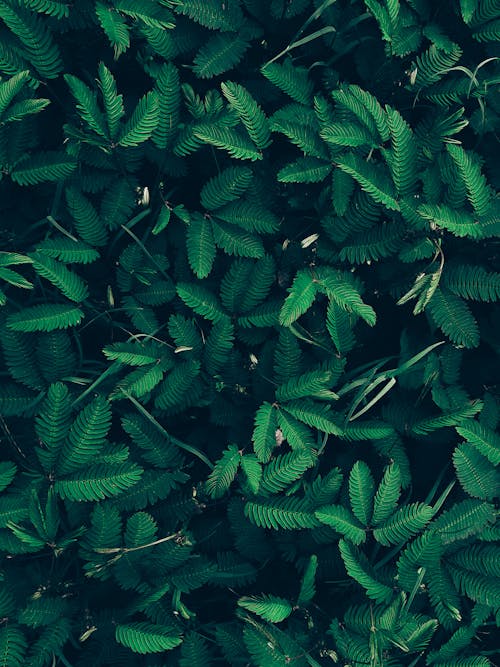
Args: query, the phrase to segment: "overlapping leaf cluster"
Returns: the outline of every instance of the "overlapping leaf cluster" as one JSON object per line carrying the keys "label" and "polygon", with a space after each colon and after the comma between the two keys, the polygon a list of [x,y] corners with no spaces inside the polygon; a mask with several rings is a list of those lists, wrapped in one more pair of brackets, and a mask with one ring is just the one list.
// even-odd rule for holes
{"label": "overlapping leaf cluster", "polygon": [[0,336],[2,381],[0,385],[0,666],[175,665],[182,667],[297,665],[488,667],[495,652],[500,613],[498,518],[500,444],[499,343],[500,310],[499,73],[500,8],[496,0],[433,3],[429,0],[78,0],[6,0],[0,4]]}

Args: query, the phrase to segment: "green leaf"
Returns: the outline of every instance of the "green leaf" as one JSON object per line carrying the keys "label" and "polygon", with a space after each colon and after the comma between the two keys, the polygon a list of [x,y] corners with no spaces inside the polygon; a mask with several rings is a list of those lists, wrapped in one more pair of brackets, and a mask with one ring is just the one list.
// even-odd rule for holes
{"label": "green leaf", "polygon": [[335,146],[352,147],[358,147],[363,146],[374,147],[374,142],[372,134],[365,128],[357,123],[351,123],[344,122],[325,125],[319,134],[327,143],[331,143]]}
{"label": "green leaf", "polygon": [[287,382],[276,389],[276,399],[280,402],[307,397],[323,399],[327,400],[338,399],[337,395],[329,389],[334,380],[333,374],[329,371],[325,370],[320,370],[316,371],[311,371],[300,376],[290,378]]}
{"label": "green leaf", "polygon": [[397,194],[403,196],[413,193],[415,187],[417,176],[417,171],[415,165],[417,158],[417,143],[410,127],[397,110],[386,105],[387,121],[391,137],[391,152],[386,154],[386,159],[389,166]]}
{"label": "green leaf", "polygon": [[143,470],[134,463],[123,463],[109,464],[96,464],[79,470],[68,477],[57,479],[53,489],[64,499],[80,502],[87,501],[87,502],[103,500],[117,495],[139,482]]}
{"label": "green leaf", "polygon": [[115,78],[105,64],[101,62],[98,69],[99,73],[99,79],[106,117],[108,132],[105,134],[114,141],[118,136],[120,121],[124,114],[123,100],[123,96],[118,94]]}
{"label": "green leaf", "polygon": [[264,402],[259,408],[255,415],[255,426],[253,432],[252,439],[255,453],[259,461],[265,463],[270,460],[273,449],[277,446],[276,437],[277,422],[276,409],[270,403]]}
{"label": "green leaf", "polygon": [[0,119],[4,121],[2,117],[8,107],[17,94],[22,90],[25,84],[29,79],[29,70],[24,70],[5,81],[0,83]]}
{"label": "green leaf", "polygon": [[453,456],[453,462],[457,476],[461,485],[468,495],[485,500],[492,500],[498,496],[498,490],[500,486],[500,478],[497,469],[471,444],[467,443],[463,443],[455,449]]}
{"label": "green leaf", "polygon": [[18,625],[14,623],[10,623],[0,628],[0,667],[22,667],[26,664],[25,659],[25,654],[28,647],[28,643],[24,634]]}
{"label": "green leaf", "polygon": [[302,157],[280,169],[277,175],[278,181],[288,183],[315,183],[323,181],[332,170],[332,166],[324,161],[315,157]]}
{"label": "green leaf", "polygon": [[45,182],[65,180],[75,169],[77,164],[75,160],[62,151],[41,151],[32,155],[28,155],[18,161],[10,174],[13,181],[20,185],[34,185]]}
{"label": "green leaf", "polygon": [[174,627],[144,622],[136,622],[127,624],[117,624],[115,632],[115,638],[118,643],[129,648],[135,653],[142,654],[157,653],[170,650],[182,643],[182,638],[175,632]]}
{"label": "green leaf", "polygon": [[116,360],[128,365],[137,366],[143,366],[151,364],[156,364],[161,359],[162,353],[161,347],[145,342],[117,342],[103,347],[103,353],[107,359]]}
{"label": "green leaf", "polygon": [[245,515],[253,524],[263,528],[291,530],[304,529],[316,527],[319,523],[315,517],[308,504],[304,500],[294,497],[286,498],[266,499],[247,502],[244,509]]}
{"label": "green leaf", "polygon": [[2,461],[0,464],[0,491],[4,491],[12,482],[16,474],[17,468],[16,464],[10,461]]}
{"label": "green leaf", "polygon": [[300,421],[320,431],[338,436],[343,435],[343,430],[338,424],[336,418],[338,416],[331,412],[328,405],[317,403],[307,399],[290,401],[282,406],[283,410],[289,413]]}
{"label": "green leaf", "polygon": [[480,341],[479,328],[477,323],[467,304],[462,299],[446,289],[437,288],[428,304],[428,308],[435,322],[450,339],[454,343],[469,348],[478,347]]}
{"label": "green leaf", "polygon": [[349,477],[349,496],[353,514],[363,526],[369,526],[371,521],[374,496],[374,481],[369,468],[363,461],[357,461],[352,468]]}
{"label": "green leaf", "polygon": [[217,76],[234,68],[239,63],[250,46],[250,42],[243,38],[241,33],[217,33],[211,37],[203,44],[194,58],[193,62],[194,64],[193,71],[199,78],[206,79]]}
{"label": "green leaf", "polygon": [[368,193],[376,202],[384,205],[387,209],[392,210],[399,211],[400,207],[395,198],[395,194],[391,185],[381,170],[374,165],[365,161],[355,153],[346,153],[337,164],[340,169],[351,176],[358,182],[362,189]]}
{"label": "green leaf", "polygon": [[159,120],[160,110],[158,99],[156,93],[151,91],[140,99],[132,115],[124,127],[117,145],[124,147],[136,146],[148,140],[156,129]]}
{"label": "green leaf", "polygon": [[500,436],[492,430],[477,422],[472,420],[465,420],[461,425],[455,427],[458,434],[465,438],[471,444],[494,465],[500,465]]}
{"label": "green leaf", "polygon": [[373,505],[372,524],[376,526],[386,521],[396,509],[401,491],[401,486],[402,482],[400,469],[396,462],[394,462],[385,468],[383,476],[375,495]]}
{"label": "green leaf", "polygon": [[36,247],[37,252],[59,260],[64,263],[73,263],[90,264],[99,258],[99,252],[82,241],[76,241],[66,237],[57,237],[59,238],[47,239],[39,242]]}
{"label": "green leaf", "polygon": [[301,607],[311,603],[316,594],[316,587],[315,582],[318,564],[318,556],[312,554],[308,562],[302,578],[300,590],[297,600],[297,606]]}
{"label": "green leaf", "polygon": [[95,12],[99,22],[114,49],[115,60],[130,47],[130,40],[129,29],[125,20],[119,13],[111,7],[96,1]]}
{"label": "green leaf", "polygon": [[438,205],[432,204],[423,204],[418,209],[420,215],[431,222],[431,228],[443,228],[449,231],[454,235],[458,237],[469,237],[473,239],[479,239],[484,237],[484,229],[480,221],[467,211],[463,210],[456,210],[443,204]]}
{"label": "green leaf", "polygon": [[57,77],[62,68],[62,61],[58,45],[53,39],[53,33],[45,22],[37,15],[21,4],[15,4],[1,3],[0,8],[0,17],[6,26],[18,39],[21,44],[21,53],[26,56],[38,72],[44,78],[53,79]]}
{"label": "green leaf", "polygon": [[264,113],[253,97],[244,87],[237,83],[228,81],[221,84],[221,88],[224,95],[230,104],[231,107],[236,113],[245,127],[250,137],[258,149],[263,149],[267,147],[271,141],[268,121]]}
{"label": "green leaf", "polygon": [[251,234],[232,224],[220,221],[212,220],[213,233],[216,244],[229,255],[247,257],[259,259],[265,257],[265,251],[261,239],[256,235]]}
{"label": "green leaf", "polygon": [[315,442],[310,428],[290,414],[281,409],[277,409],[277,415],[278,425],[282,432],[283,436],[293,450],[298,450],[305,449],[311,451],[315,445]]}
{"label": "green leaf", "polygon": [[315,512],[315,516],[323,523],[333,528],[339,533],[347,538],[354,544],[358,545],[362,543],[366,540],[366,531],[350,511],[342,505],[329,505],[321,508]]}
{"label": "green leaf", "polygon": [[158,124],[152,136],[153,143],[160,149],[164,149],[171,144],[178,131],[181,97],[181,90],[179,74],[178,70],[174,64],[170,62],[163,63],[156,76],[155,83],[155,89],[158,99],[160,111]]}
{"label": "green leaf", "polygon": [[292,66],[291,61],[287,60],[281,65],[275,62],[267,64],[261,69],[263,75],[276,86],[299,103],[306,105],[310,103],[313,90],[313,84],[308,78],[308,72],[306,68]]}
{"label": "green leaf", "polygon": [[445,544],[464,539],[473,535],[479,535],[485,528],[489,524],[495,523],[496,511],[493,504],[470,498],[456,503],[449,509],[441,514],[432,524],[434,529],[439,535],[441,541]]}
{"label": "green leaf", "polygon": [[105,245],[107,241],[107,235],[104,223],[99,217],[94,207],[87,197],[74,187],[69,187],[65,189],[66,201],[69,211],[72,215],[77,232],[86,243],[100,247]]}
{"label": "green leaf", "polygon": [[25,308],[8,316],[7,321],[7,327],[14,331],[26,332],[49,331],[71,327],[78,325],[81,321],[84,315],[80,309],[74,306],[59,304],[45,304]]}
{"label": "green leaf", "polygon": [[111,407],[109,401],[102,397],[97,396],[94,400],[81,410],[74,421],[64,442],[56,468],[57,472],[64,475],[74,472],[91,463],[101,450],[105,442],[106,437],[111,425]]}
{"label": "green leaf", "polygon": [[64,79],[77,103],[77,110],[82,120],[98,135],[105,138],[108,134],[103,114],[98,104],[95,91],[91,90],[88,86],[75,76],[71,74],[65,74]]}
{"label": "green leaf", "polygon": [[271,595],[262,594],[254,597],[243,597],[238,600],[237,605],[256,614],[265,620],[273,623],[277,623],[281,622],[290,616],[293,610],[290,602],[283,598]]}
{"label": "green leaf", "polygon": [[194,132],[195,137],[208,144],[225,151],[232,157],[241,160],[249,160],[253,161],[262,159],[262,155],[250,140],[235,130],[228,127],[203,124],[195,127]]}
{"label": "green leaf", "polygon": [[187,306],[191,308],[197,313],[206,319],[216,321],[225,316],[221,306],[215,296],[205,288],[192,283],[187,283],[179,282],[177,285],[177,294]]}
{"label": "green leaf", "polygon": [[333,270],[329,267],[323,267],[316,272],[317,279],[317,288],[327,294],[329,298],[341,307],[349,312],[353,312],[366,321],[369,326],[374,326],[376,322],[376,314],[372,306],[364,303],[361,297],[359,284],[352,280],[351,275],[343,272]]}
{"label": "green leaf", "polygon": [[262,476],[262,466],[255,455],[251,454],[246,454],[241,457],[241,467],[245,474],[247,481],[252,493],[257,494],[258,492]]}
{"label": "green leaf", "polygon": [[227,449],[223,452],[222,456],[215,464],[215,466],[208,478],[206,484],[209,495],[215,499],[223,497],[229,488],[237,473],[241,460],[241,453],[236,445],[229,445]]}
{"label": "green leaf", "polygon": [[387,602],[392,598],[393,590],[388,586],[377,579],[372,567],[364,555],[356,547],[342,538],[339,542],[339,550],[347,572],[349,576],[359,583],[365,590],[368,597],[380,603]]}
{"label": "green leaf", "polygon": [[472,159],[471,154],[465,151],[460,145],[448,143],[446,146],[447,151],[457,166],[458,170],[467,190],[468,197],[477,215],[483,215],[488,211],[491,198],[491,193],[485,178],[481,173],[480,167],[476,161]]}
{"label": "green leaf", "polygon": [[402,507],[398,510],[382,524],[379,523],[377,528],[374,529],[373,534],[376,540],[380,543],[386,546],[393,544],[402,544],[408,541],[409,538],[422,530],[432,518],[434,513],[433,508],[423,503],[416,502]]}
{"label": "green leaf", "polygon": [[194,212],[188,225],[186,237],[186,246],[189,264],[197,277],[201,279],[206,277],[210,274],[216,254],[216,249],[211,221],[206,217],[198,213]]}
{"label": "green leaf", "polygon": [[218,209],[229,202],[237,200],[249,187],[253,178],[253,173],[250,168],[242,166],[230,166],[209,180],[202,188],[200,195],[201,204],[207,209],[212,210]]}
{"label": "green leaf", "polygon": [[297,272],[292,284],[288,290],[289,294],[285,300],[281,309],[280,316],[280,324],[283,326],[289,326],[294,322],[309,309],[314,301],[317,290],[317,284],[314,275],[311,271],[303,269]]}
{"label": "green leaf", "polygon": [[88,288],[85,282],[76,274],[70,271],[61,263],[39,252],[28,253],[33,263],[33,267],[39,275],[48,280],[70,300],[79,303],[85,300],[88,296]]}
{"label": "green leaf", "polygon": [[298,450],[277,456],[263,467],[259,490],[262,495],[281,493],[294,482],[299,479],[304,475],[305,471],[314,466],[315,460],[310,451],[306,450]]}

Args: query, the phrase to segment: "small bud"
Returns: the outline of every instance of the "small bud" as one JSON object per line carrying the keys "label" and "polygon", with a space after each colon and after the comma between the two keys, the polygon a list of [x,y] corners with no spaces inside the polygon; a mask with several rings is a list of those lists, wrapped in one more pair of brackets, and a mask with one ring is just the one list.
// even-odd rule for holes
{"label": "small bud", "polygon": [[319,237],[319,234],[315,233],[305,238],[301,241],[301,246],[302,248],[306,248],[313,244]]}

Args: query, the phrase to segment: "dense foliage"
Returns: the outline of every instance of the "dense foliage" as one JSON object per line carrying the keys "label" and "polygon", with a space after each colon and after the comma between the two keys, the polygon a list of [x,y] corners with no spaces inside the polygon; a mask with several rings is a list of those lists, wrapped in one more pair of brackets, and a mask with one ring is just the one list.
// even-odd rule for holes
{"label": "dense foliage", "polygon": [[0,467],[0,667],[170,665],[183,667],[248,666],[487,667],[496,649],[500,616],[499,478],[500,266],[499,136],[500,132],[499,0],[86,0],[3,0],[0,4],[0,241],[0,420],[2,448]]}

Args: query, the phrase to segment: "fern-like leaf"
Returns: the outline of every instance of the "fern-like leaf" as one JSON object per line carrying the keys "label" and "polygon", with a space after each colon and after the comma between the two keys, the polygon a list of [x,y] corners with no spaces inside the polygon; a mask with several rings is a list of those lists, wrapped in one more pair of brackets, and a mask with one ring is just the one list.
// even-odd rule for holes
{"label": "fern-like leaf", "polygon": [[381,171],[376,169],[373,165],[365,161],[358,155],[354,153],[346,153],[337,164],[338,167],[357,181],[363,190],[367,192],[376,202],[382,204],[390,210],[394,210],[398,211],[400,207],[394,196],[392,185]]}
{"label": "fern-like leaf", "polygon": [[208,210],[213,210],[217,209],[231,201],[237,200],[248,188],[253,178],[253,172],[247,167],[238,167],[229,167],[208,181],[203,187],[200,194],[201,204]]}
{"label": "fern-like leaf", "polygon": [[[417,152],[417,144],[411,128],[398,111],[388,106],[386,109],[387,113],[387,119],[391,137],[391,145],[392,149],[388,160],[388,164],[391,171],[392,178],[398,195],[407,195],[412,193],[415,186],[417,173],[415,167]],[[389,156],[386,153],[386,160]]]}
{"label": "fern-like leaf", "polygon": [[317,403],[307,399],[300,399],[302,400],[289,401],[281,407],[288,412],[298,420],[311,427],[324,432],[339,436],[343,434],[343,430],[338,424],[334,414],[330,409],[328,405]]}
{"label": "fern-like leaf", "polygon": [[98,20],[110,43],[114,50],[115,59],[118,59],[130,46],[130,38],[128,26],[123,16],[113,8],[100,2],[96,2],[95,11]]}
{"label": "fern-like leaf", "polygon": [[500,273],[487,271],[483,266],[466,264],[456,264],[447,267],[443,275],[443,282],[449,290],[458,296],[467,299],[486,302],[494,302],[500,300]]}
{"label": "fern-like leaf", "polygon": [[289,326],[310,308],[315,298],[317,290],[317,282],[312,272],[303,268],[303,270],[298,271],[289,290],[289,294],[283,304],[280,314],[280,323],[284,326]]}
{"label": "fern-like leaf", "polygon": [[216,250],[211,221],[206,217],[194,212],[191,216],[186,236],[186,246],[189,263],[195,275],[199,278],[205,278],[210,274],[216,254]]}
{"label": "fern-like leaf", "polygon": [[138,483],[142,473],[142,468],[133,463],[121,463],[109,464],[98,464],[81,469],[69,476],[57,479],[54,487],[56,492],[63,498],[78,502],[85,502],[97,501],[115,496]]}
{"label": "fern-like leaf", "polygon": [[159,149],[164,149],[171,144],[178,130],[181,95],[180,82],[178,70],[173,63],[164,63],[158,72],[155,83],[155,89],[158,99],[160,111],[158,124],[152,135],[152,141]]}
{"label": "fern-like leaf", "polygon": [[215,499],[223,497],[229,488],[235,477],[241,462],[241,454],[236,445],[231,445],[224,451],[222,457],[216,463],[214,468],[207,479],[207,489],[210,496]]}
{"label": "fern-like leaf", "polygon": [[481,424],[472,420],[465,420],[461,425],[456,427],[456,431],[478,450],[484,456],[494,465],[500,465],[500,436],[492,430]]}
{"label": "fern-like leaf", "polygon": [[307,503],[299,498],[292,497],[290,498],[284,498],[257,500],[246,503],[244,509],[246,517],[254,524],[263,528],[291,530],[312,528],[317,526],[319,523]]}
{"label": "fern-like leaf", "polygon": [[182,638],[175,631],[172,627],[143,622],[135,622],[135,623],[116,625],[115,637],[117,642],[131,649],[134,653],[143,654],[155,653],[170,650],[182,643]]}
{"label": "fern-like leaf", "polygon": [[197,313],[208,320],[216,321],[225,316],[221,306],[216,297],[207,289],[195,284],[178,282],[177,287],[177,293],[184,303],[191,308]]}
{"label": "fern-like leaf", "polygon": [[345,565],[348,574],[364,588],[368,597],[380,603],[389,601],[391,599],[393,592],[391,588],[377,579],[374,571],[365,556],[354,546],[342,538],[339,543],[340,553]]}
{"label": "fern-like leaf", "polygon": [[215,241],[217,245],[230,255],[254,258],[258,259],[264,257],[265,253],[261,239],[257,236],[249,233],[234,225],[220,221],[213,220],[213,232]]}
{"label": "fern-like leaf", "polygon": [[254,447],[254,451],[258,460],[265,463],[270,460],[273,449],[277,446],[276,438],[277,420],[275,408],[269,403],[265,402],[260,406],[255,415],[255,425],[252,438]]}
{"label": "fern-like leaf", "polygon": [[259,489],[263,495],[280,493],[294,482],[302,477],[306,471],[314,465],[315,461],[310,451],[304,450],[299,450],[290,452],[276,457],[263,468]]}
{"label": "fern-like leaf", "polygon": [[34,185],[49,181],[61,181],[68,177],[76,168],[76,161],[67,154],[61,151],[46,151],[26,156],[17,162],[10,175],[13,181],[20,185]]}
{"label": "fern-like leaf", "polygon": [[25,654],[28,647],[28,643],[24,634],[20,627],[16,623],[10,623],[0,628],[0,664],[3,667],[21,667],[25,664]]}
{"label": "fern-like leaf", "polygon": [[94,245],[99,247],[105,245],[107,240],[107,233],[94,207],[88,199],[80,191],[73,187],[68,187],[65,191],[67,206],[73,218],[76,229],[78,233],[84,241],[90,245]]}
{"label": "fern-like leaf", "polygon": [[52,39],[52,34],[40,17],[30,11],[21,4],[13,5],[4,2],[0,7],[0,17],[8,28],[16,35],[22,44],[28,58],[42,77],[51,79],[57,77],[62,67],[62,63],[58,46]]}
{"label": "fern-like leaf", "polygon": [[468,197],[475,211],[479,216],[483,215],[488,211],[491,199],[491,194],[490,189],[480,168],[476,161],[471,158],[471,154],[467,153],[461,146],[454,144],[447,144],[447,151],[457,166],[458,170],[467,190]]}
{"label": "fern-like leaf", "polygon": [[176,4],[175,8],[176,12],[189,17],[203,26],[211,30],[219,30],[222,32],[230,31],[238,29],[243,19],[243,17],[239,3],[230,2],[229,6],[220,4],[217,0],[184,0],[182,4]]}
{"label": "fern-like leaf", "polygon": [[349,477],[349,496],[353,514],[363,526],[368,526],[372,517],[374,489],[374,481],[369,468],[363,461],[357,461],[352,468]]}
{"label": "fern-like leaf", "polygon": [[323,160],[313,157],[302,157],[288,164],[280,169],[277,175],[278,181],[288,183],[315,183],[323,181],[326,177],[331,172],[332,166]]}
{"label": "fern-like leaf", "polygon": [[250,46],[250,42],[243,38],[241,33],[234,33],[226,32],[224,33],[217,33],[208,39],[206,43],[200,48],[194,59],[194,72],[199,78],[206,79],[217,76],[234,68],[239,63]]}
{"label": "fern-like leaf", "polygon": [[157,96],[155,92],[151,92],[140,99],[132,115],[124,127],[118,142],[118,146],[127,147],[136,146],[148,140],[155,130],[158,124],[160,115],[160,108]]}
{"label": "fern-like leaf", "polygon": [[74,306],[59,304],[44,304],[25,308],[17,312],[10,315],[7,320],[7,325],[9,329],[27,333],[41,331],[52,331],[58,329],[64,329],[78,325],[81,321],[84,315],[83,311]]}
{"label": "fern-like leaf", "polygon": [[109,69],[101,62],[98,69],[99,73],[99,82],[102,94],[108,132],[107,135],[113,141],[117,138],[119,130],[120,121],[124,114],[123,101],[123,96],[118,94],[115,79]]}
{"label": "fern-like leaf", "polygon": [[244,87],[237,83],[229,81],[221,84],[221,88],[224,95],[238,116],[245,127],[250,137],[258,149],[265,149],[270,143],[270,134],[268,121],[264,113],[261,108],[250,94]]}
{"label": "fern-like leaf", "polygon": [[398,510],[382,524],[375,528],[373,532],[375,539],[380,543],[386,546],[393,544],[402,544],[408,541],[409,538],[423,529],[432,518],[434,511],[431,507],[423,503],[411,503],[413,504],[403,506]]}
{"label": "fern-like leaf", "polygon": [[75,263],[88,264],[94,262],[99,256],[99,252],[82,241],[75,241],[69,238],[60,236],[62,237],[47,239],[39,242],[36,247],[37,252],[59,260],[64,263]]}
{"label": "fern-like leaf", "polygon": [[441,329],[450,339],[453,343],[461,345],[467,348],[473,348],[479,346],[479,329],[475,319],[465,302],[451,292],[445,289],[437,288],[429,302],[428,307],[436,323]]}
{"label": "fern-like leaf", "polygon": [[397,463],[391,463],[385,470],[381,481],[376,492],[374,499],[373,508],[372,523],[375,525],[385,522],[392,514],[396,508],[401,491],[401,484],[402,482],[400,469]]}
{"label": "fern-like leaf", "polygon": [[277,63],[271,63],[264,66],[261,71],[265,77],[284,92],[298,102],[305,105],[310,104],[313,90],[312,82],[308,78],[308,74],[307,69],[293,66],[288,59],[282,66]]}
{"label": "fern-like leaf", "polygon": [[341,505],[328,505],[316,510],[315,515],[317,519],[328,526],[330,526],[354,544],[358,545],[362,543],[366,540],[366,531],[356,517],[345,507]]}
{"label": "fern-like leaf", "polygon": [[109,402],[101,397],[97,397],[78,414],[69,431],[68,436],[63,445],[57,467],[58,473],[65,475],[76,471],[91,462],[101,451],[111,424],[111,407]]}
{"label": "fern-like leaf", "polygon": [[277,623],[281,622],[290,616],[292,612],[292,606],[290,602],[283,598],[271,595],[264,594],[254,597],[243,597],[238,600],[237,605],[256,614],[265,620],[273,623]]}
{"label": "fern-like leaf", "polygon": [[104,115],[99,107],[95,91],[91,90],[88,86],[75,76],[70,74],[65,74],[64,78],[71,92],[77,103],[77,109],[80,116],[85,123],[99,136],[104,138],[108,136]]}
{"label": "fern-like leaf", "polygon": [[262,155],[251,141],[246,137],[234,129],[227,127],[204,124],[195,127],[194,132],[195,137],[207,144],[212,145],[219,149],[227,151],[230,156],[242,160],[249,160],[254,161],[262,159]]}
{"label": "fern-like leaf", "polygon": [[461,485],[468,495],[485,500],[493,500],[498,494],[498,489],[500,485],[500,480],[497,469],[472,445],[467,443],[463,443],[455,449],[453,456],[453,463],[455,467],[456,473]]}
{"label": "fern-like leaf", "polygon": [[66,296],[69,300],[79,303],[85,300],[88,295],[88,288],[85,282],[76,274],[70,271],[61,263],[39,252],[35,252],[28,255],[32,260],[34,268],[38,274],[49,281]]}

